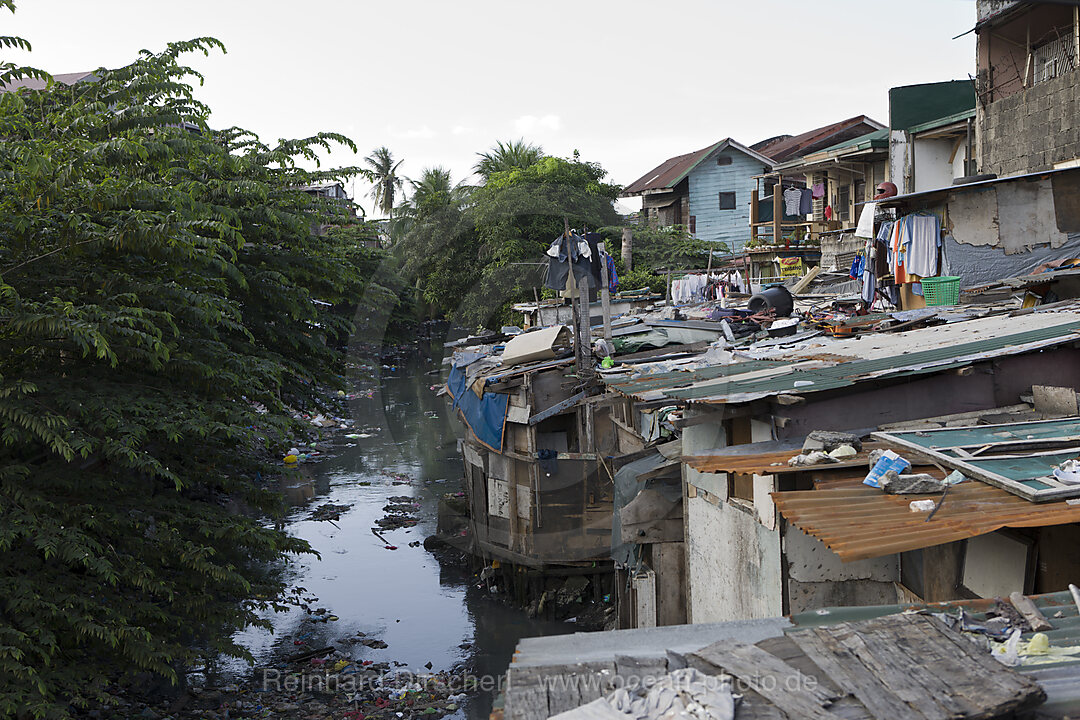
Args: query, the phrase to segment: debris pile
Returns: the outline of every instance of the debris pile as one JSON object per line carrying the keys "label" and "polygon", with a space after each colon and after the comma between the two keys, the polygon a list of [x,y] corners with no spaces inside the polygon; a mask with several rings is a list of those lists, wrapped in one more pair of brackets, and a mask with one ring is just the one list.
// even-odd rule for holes
{"label": "debris pile", "polygon": [[416,514],[421,505],[413,498],[408,496],[391,496],[382,510],[387,514],[376,521],[378,528],[384,531],[414,526],[420,521]]}

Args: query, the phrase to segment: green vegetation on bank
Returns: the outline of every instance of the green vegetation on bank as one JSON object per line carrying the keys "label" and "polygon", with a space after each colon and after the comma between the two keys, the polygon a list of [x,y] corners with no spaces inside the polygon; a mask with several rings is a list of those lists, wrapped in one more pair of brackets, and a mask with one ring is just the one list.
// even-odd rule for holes
{"label": "green vegetation on bank", "polygon": [[[396,304],[394,290],[371,285],[374,269],[388,262],[383,251],[359,248],[354,235],[372,233],[341,204],[302,191],[303,186],[348,178],[352,170],[303,170],[334,144],[352,144],[331,133],[268,145],[242,129],[211,130],[188,81],[198,76],[178,61],[185,52],[213,52],[221,43],[207,37],[142,55],[128,67],[98,71],[96,81],[0,94],[0,477],[0,716],[63,717],[68,706],[108,699],[117,677],[146,672],[171,681],[204,658],[245,653],[229,639],[235,630],[260,621],[258,613],[281,589],[271,569],[283,555],[310,551],[306,543],[274,528],[282,499],[271,487],[273,463],[299,431],[291,409],[318,405],[318,387],[339,382],[358,297]],[[319,237],[314,230],[327,224],[344,228]],[[6,63],[5,80],[26,73]]]}

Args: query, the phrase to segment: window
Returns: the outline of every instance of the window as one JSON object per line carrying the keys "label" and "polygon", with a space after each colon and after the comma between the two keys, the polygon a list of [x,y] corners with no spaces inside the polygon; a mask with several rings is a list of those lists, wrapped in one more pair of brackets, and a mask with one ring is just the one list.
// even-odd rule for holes
{"label": "window", "polygon": [[1064,28],[1059,31],[1059,37],[1036,48],[1032,52],[1033,68],[1033,79],[1034,83],[1044,82],[1065,74],[1075,68],[1075,46],[1071,28]]}
{"label": "window", "polygon": [[733,161],[732,157],[728,156],[717,156],[717,166],[724,166],[731,165]]}
{"label": "window", "polygon": [[690,234],[696,234],[696,216],[692,215],[689,218],[689,230]]}
{"label": "window", "polygon": [[719,210],[728,210],[735,209],[736,205],[736,192],[719,192]]}
{"label": "window", "polygon": [[844,185],[839,188],[837,201],[837,205],[834,209],[837,219],[848,223],[851,219],[851,185]]}

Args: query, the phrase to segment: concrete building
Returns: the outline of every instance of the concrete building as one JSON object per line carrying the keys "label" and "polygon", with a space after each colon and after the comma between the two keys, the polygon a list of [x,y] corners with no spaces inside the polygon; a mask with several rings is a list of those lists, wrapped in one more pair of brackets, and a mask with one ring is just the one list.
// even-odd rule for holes
{"label": "concrete building", "polygon": [[1080,164],[1080,40],[1080,9],[1075,4],[1040,3],[999,0],[978,0],[977,5],[978,21],[974,29],[978,36],[976,90],[978,100],[976,116],[978,171],[1001,176],[1034,172]]}
{"label": "concrete building", "polygon": [[974,83],[969,80],[958,80],[890,88],[889,180],[896,185],[900,193],[921,192],[949,186],[958,178],[976,174],[966,161],[975,142],[974,127],[976,101]]}

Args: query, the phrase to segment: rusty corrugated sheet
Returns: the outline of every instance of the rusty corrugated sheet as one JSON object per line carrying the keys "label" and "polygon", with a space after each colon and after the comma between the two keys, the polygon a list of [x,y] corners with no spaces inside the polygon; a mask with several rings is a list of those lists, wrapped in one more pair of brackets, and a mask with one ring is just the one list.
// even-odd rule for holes
{"label": "rusty corrugated sheet", "polygon": [[845,561],[873,558],[937,545],[986,534],[1005,527],[1038,527],[1080,522],[1080,506],[1070,506],[1064,501],[1034,504],[998,488],[970,480],[950,488],[940,510],[926,523],[926,513],[910,512],[909,503],[914,499],[935,498],[939,495],[890,495],[850,479],[848,485],[807,491],[775,492],[771,494],[778,509],[785,519],[821,541]]}
{"label": "rusty corrugated sheet", "polygon": [[881,128],[880,124],[864,115],[861,115],[808,131],[795,136],[780,139],[756,148],[758,152],[771,158],[778,163],[857,137]]}
{"label": "rusty corrugated sheet", "polygon": [[717,147],[721,143],[716,143],[700,150],[667,159],[662,163],[626,187],[623,191],[623,196],[639,194],[651,190],[658,190],[667,188],[675,184],[686,172]]}
{"label": "rusty corrugated sheet", "polygon": [[869,442],[863,444],[862,450],[855,456],[842,462],[834,463],[826,463],[810,466],[788,466],[788,460],[801,453],[799,449],[792,449],[748,455],[718,453],[707,455],[688,455],[682,457],[682,461],[695,470],[708,473],[749,473],[761,475],[801,472],[828,471],[849,468],[867,468],[870,452],[876,449],[888,447],[885,443]]}

